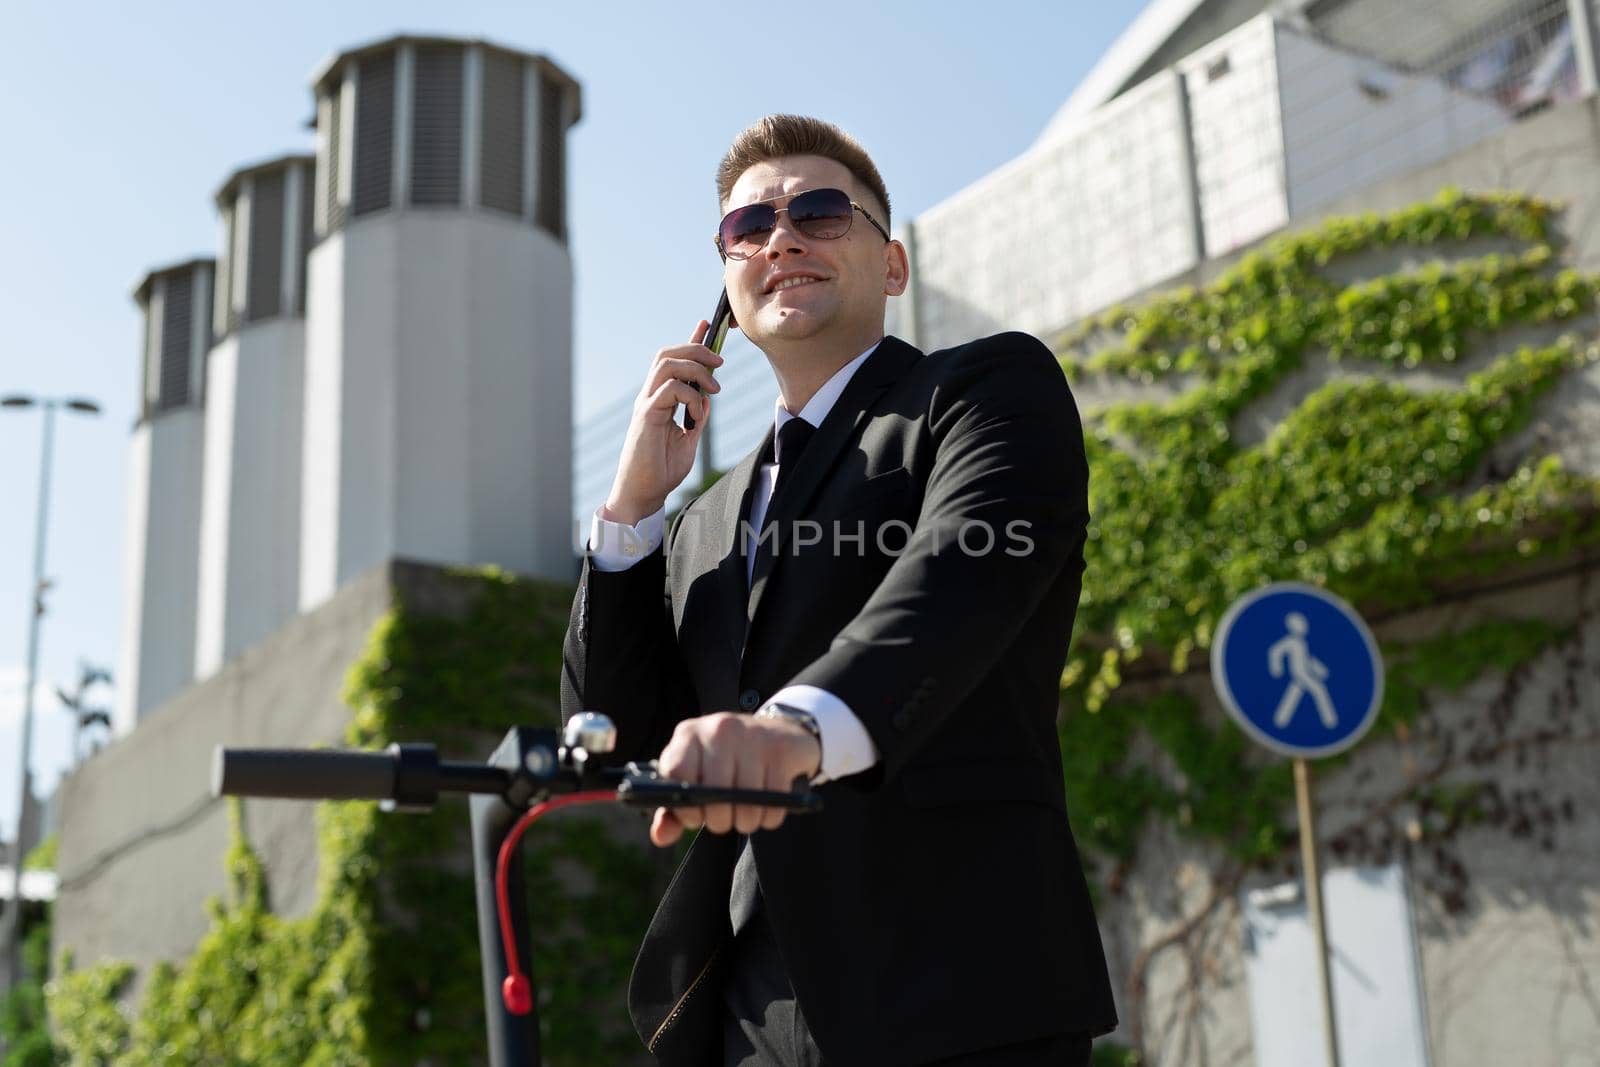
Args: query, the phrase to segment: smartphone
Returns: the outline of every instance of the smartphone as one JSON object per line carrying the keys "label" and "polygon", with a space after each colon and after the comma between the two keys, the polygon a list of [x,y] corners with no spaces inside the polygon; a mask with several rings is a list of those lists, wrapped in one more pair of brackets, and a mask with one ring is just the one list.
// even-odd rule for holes
{"label": "smartphone", "polygon": [[[731,307],[725,287],[721,293],[713,315],[709,320],[710,326],[704,342],[705,346],[715,353],[720,354],[728,332],[732,318]],[[683,423],[684,429],[691,430],[695,428],[696,422],[685,404]],[[704,393],[697,384],[696,391]]]}

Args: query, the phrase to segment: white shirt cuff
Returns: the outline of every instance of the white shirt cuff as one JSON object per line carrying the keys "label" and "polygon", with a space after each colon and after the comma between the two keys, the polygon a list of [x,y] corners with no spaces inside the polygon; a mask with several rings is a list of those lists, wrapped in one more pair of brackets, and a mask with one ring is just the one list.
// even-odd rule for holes
{"label": "white shirt cuff", "polygon": [[811,714],[817,722],[821,735],[822,763],[819,774],[813,778],[814,786],[866,770],[879,761],[879,755],[870,734],[860,720],[840,698],[818,687],[810,685],[792,685],[779,690],[768,702],[782,704]]}
{"label": "white shirt cuff", "polygon": [[628,569],[652,553],[664,540],[665,507],[631,525],[603,519],[597,509],[592,521],[588,546],[590,565],[601,572],[614,572]]}

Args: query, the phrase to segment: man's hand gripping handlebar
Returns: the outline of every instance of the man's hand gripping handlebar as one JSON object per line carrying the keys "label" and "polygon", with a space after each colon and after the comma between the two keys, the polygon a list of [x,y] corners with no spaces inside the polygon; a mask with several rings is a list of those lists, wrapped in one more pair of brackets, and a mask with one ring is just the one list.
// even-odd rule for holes
{"label": "man's hand gripping handlebar", "polygon": [[[820,811],[822,800],[801,778],[792,792],[702,786],[661,778],[655,761],[630,762],[619,768],[601,766],[601,758],[615,749],[616,730],[609,717],[588,711],[571,718],[559,738],[554,730],[514,726],[486,763],[441,760],[434,744],[392,744],[382,752],[326,749],[249,749],[218,746],[213,757],[212,795],[317,800],[377,800],[387,810],[429,811],[444,792],[493,796],[519,815],[504,833],[483,845],[494,847],[494,903],[508,972],[500,988],[506,1010],[524,1016],[533,1008],[532,990],[519,962],[508,886],[518,845],[528,825],[552,808],[612,801],[645,810],[727,804],[779,807],[797,813]],[[483,884],[488,864],[479,864],[480,910],[487,899]]]}

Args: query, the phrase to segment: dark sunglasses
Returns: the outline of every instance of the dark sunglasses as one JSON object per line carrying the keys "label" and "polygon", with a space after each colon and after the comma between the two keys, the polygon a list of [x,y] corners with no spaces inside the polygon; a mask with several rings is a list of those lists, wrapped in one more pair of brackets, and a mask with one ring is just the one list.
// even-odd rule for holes
{"label": "dark sunglasses", "polygon": [[767,202],[754,203],[731,210],[722,220],[714,242],[724,259],[744,260],[758,253],[767,243],[779,212],[787,212],[792,227],[807,238],[833,240],[843,237],[851,228],[855,211],[859,211],[886,240],[891,240],[888,232],[863,206],[851,200],[846,192],[832,188],[819,188],[794,195],[786,207],[778,208]]}

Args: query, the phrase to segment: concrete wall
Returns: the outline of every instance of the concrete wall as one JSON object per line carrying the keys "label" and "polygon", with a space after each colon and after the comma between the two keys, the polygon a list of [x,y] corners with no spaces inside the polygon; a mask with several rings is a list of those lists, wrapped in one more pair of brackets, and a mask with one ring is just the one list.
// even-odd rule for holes
{"label": "concrete wall", "polygon": [[[138,728],[80,766],[60,786],[59,894],[54,918],[55,955],[69,949],[80,966],[105,958],[126,959],[141,968],[187,955],[210,925],[204,901],[225,891],[223,860],[228,836],[225,804],[208,793],[215,745],[294,746],[340,742],[350,714],[339,697],[347,670],[363,649],[373,624],[389,610],[398,565],[375,568],[350,582],[316,611],[296,618],[146,716]],[[246,831],[264,861],[274,911],[291,916],[307,912],[315,900],[316,837],[310,807],[303,803],[250,800],[244,804]]]}
{"label": "concrete wall", "polygon": [[304,322],[297,318],[277,318],[243,326],[213,349],[209,355],[196,646],[194,676],[202,678],[294,616],[298,607],[302,444],[304,392]]}
{"label": "concrete wall", "polygon": [[1289,212],[1297,218],[1355,190],[1436,162],[1512,124],[1512,116],[1496,103],[1452,89],[1439,79],[1404,75],[1375,60],[1331,48],[1280,25],[1274,31],[1280,71],[1281,110]]}
{"label": "concrete wall", "polygon": [[[1491,618],[1531,618],[1575,626],[1575,635],[1514,677],[1492,670],[1456,694],[1438,694],[1406,738],[1365,741],[1347,765],[1316,775],[1319,829],[1328,869],[1398,861],[1407,872],[1417,941],[1427,1044],[1438,1067],[1589,1063],[1600,1039],[1600,936],[1600,777],[1594,773],[1600,748],[1600,701],[1592,680],[1600,673],[1600,558],[1543,579],[1496,589],[1383,621],[1375,629],[1380,640],[1410,641]],[[1123,1018],[1122,1041],[1131,1038],[1135,1014],[1128,984],[1140,951],[1186,932],[1150,958],[1140,1023],[1150,1064],[1253,1064],[1251,1019],[1240,903],[1245,893],[1294,877],[1295,864],[1235,880],[1233,864],[1162,826],[1145,833],[1137,861],[1099,905]],[[1514,816],[1501,823],[1470,826],[1446,839],[1407,797],[1412,787],[1448,786],[1490,780]],[[1215,726],[1223,718],[1203,676],[1188,687]],[[1304,1063],[1317,1063],[1320,1038],[1306,1034]],[[1335,940],[1340,918],[1329,914]]]}
{"label": "concrete wall", "polygon": [[574,571],[568,529],[571,492],[571,277],[568,253],[553,237],[519,222],[462,212],[414,212],[352,220],[311,252],[308,308],[301,604],[305,610],[321,602],[353,575],[394,555],[452,565],[494,563],[525,573],[568,580]]}
{"label": "concrete wall", "polygon": [[915,336],[924,348],[940,348],[1005,328],[1046,333],[1197,262],[1198,254],[1186,148],[1183,90],[1177,77],[1165,72],[1085,118],[1076,132],[1045,142],[914,220],[916,309],[900,304],[897,315],[914,315]]}
{"label": "concrete wall", "polygon": [[[1411,883],[1428,1043],[1433,1064],[1472,1067],[1514,1063],[1587,1064],[1600,1038],[1600,816],[1600,687],[1600,560],[1562,563],[1545,579],[1463,591],[1434,607],[1379,624],[1378,638],[1409,641],[1488,618],[1525,617],[1575,625],[1576,636],[1513,680],[1492,671],[1460,693],[1436,698],[1429,717],[1440,729],[1364,744],[1351,764],[1318,782],[1324,841],[1346,835],[1415,776],[1443,766],[1440,785],[1492,778],[1503,797],[1531,811],[1527,830],[1490,826],[1468,829],[1445,851],[1409,837],[1411,807],[1397,806],[1392,823],[1402,832],[1386,856],[1404,862]],[[1125,1023],[1121,1039],[1131,1036],[1130,972],[1142,950],[1175,934],[1211,903],[1213,915],[1157,954],[1145,974],[1144,1041],[1156,1064],[1252,1064],[1250,1013],[1239,902],[1243,893],[1293,876],[1293,866],[1227,884],[1219,857],[1164,829],[1152,829],[1142,842],[1139,861],[1100,909]],[[1600,265],[1600,105],[1587,101],[1559,107],[1504,128],[1481,143],[1441,161],[1334,200],[1289,228],[1314,228],[1324,217],[1395,210],[1434,197],[1442,187],[1531,192],[1563,203],[1564,262],[1591,272]],[[1423,389],[1449,388],[1498,353],[1569,330],[1594,339],[1600,324],[1592,315],[1554,328],[1479,339],[1462,366],[1406,372],[1312,362],[1241,415],[1240,440],[1254,441],[1319,385],[1335,377],[1384,375]],[[1519,457],[1555,453],[1571,469],[1600,477],[1600,369],[1590,365],[1543,399],[1528,430],[1499,450],[1491,465],[1504,469]],[[1387,250],[1334,262],[1327,274],[1345,282],[1419,268],[1423,263],[1511,250],[1503,241]],[[1086,381],[1075,387],[1086,408],[1113,401],[1175,396],[1171,383],[1143,390]],[[1173,282],[1202,286],[1238,261],[1236,255],[1209,261]],[[1216,722],[1222,717],[1203,678],[1192,692]],[[1465,758],[1471,744],[1493,725],[1481,762]],[[1564,732],[1547,744],[1538,737],[1554,723]],[[1350,854],[1333,866],[1363,860]]]}
{"label": "concrete wall", "polygon": [[1283,225],[1290,215],[1285,188],[1285,150],[1283,125],[1279,107],[1280,79],[1294,79],[1296,72],[1280,63],[1272,18],[1258,17],[1185,57],[1175,67],[1185,86],[1193,151],[1197,201],[1205,255],[1214,256],[1235,249]]}
{"label": "concrete wall", "polygon": [[[1447,186],[1482,192],[1513,190],[1543,197],[1562,205],[1559,228],[1563,263],[1586,272],[1600,271],[1600,99],[1564,104],[1506,127],[1478,144],[1437,162],[1344,196],[1291,223],[1279,234],[1313,229],[1330,217],[1394,211],[1431,199]],[[1530,426],[1495,452],[1490,464],[1502,469],[1517,457],[1531,453],[1557,455],[1568,468],[1600,477],[1600,364],[1590,364],[1544,398]],[[1337,365],[1313,361],[1240,415],[1233,429],[1243,443],[1262,439],[1279,417],[1317,386],[1336,377],[1397,377],[1394,371],[1347,362]],[[1492,355],[1524,343],[1546,343],[1564,331],[1594,338],[1600,330],[1600,316],[1589,314],[1552,327],[1479,340],[1472,358],[1448,368],[1424,368],[1398,376],[1422,389],[1456,385]],[[1466,247],[1402,248],[1337,261],[1324,273],[1344,283],[1420,268],[1426,263],[1515,250],[1509,243],[1489,242]],[[1081,406],[1089,410],[1125,400],[1168,400],[1183,390],[1182,381],[1159,381],[1146,387],[1118,378],[1081,380],[1074,388]],[[1131,302],[1173,287],[1203,287],[1236,264],[1254,245],[1204,262],[1135,298]]]}
{"label": "concrete wall", "polygon": [[1600,270],[1600,189],[1595,180],[1600,164],[1600,101],[1592,98],[1558,106],[1506,127],[1481,143],[1424,166],[1346,194],[1293,221],[1292,229],[1311,228],[1325,218],[1355,213],[1392,211],[1431,197],[1447,185],[1478,191],[1513,190],[1549,198],[1564,204],[1563,227],[1567,241],[1563,259],[1580,270]]}

